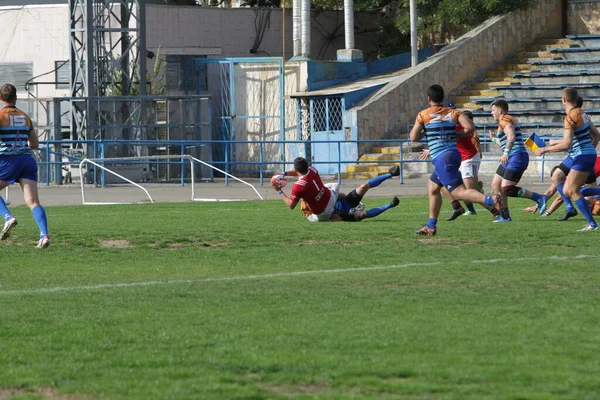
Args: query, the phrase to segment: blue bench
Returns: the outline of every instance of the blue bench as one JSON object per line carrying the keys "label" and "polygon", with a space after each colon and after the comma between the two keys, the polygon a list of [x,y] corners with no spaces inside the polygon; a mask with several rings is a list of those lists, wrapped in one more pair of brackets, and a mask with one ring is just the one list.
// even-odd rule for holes
{"label": "blue bench", "polygon": [[594,88],[600,88],[600,82],[598,83],[591,83],[569,84],[544,84],[530,85],[528,84],[524,85],[517,83],[513,83],[510,85],[505,86],[493,85],[488,86],[492,89],[546,89],[550,90],[555,89],[563,89],[569,87],[577,89]]}
{"label": "blue bench", "polygon": [[547,64],[556,64],[560,65],[565,64],[587,64],[600,63],[600,58],[592,58],[590,59],[573,59],[569,60],[561,59],[539,59],[527,60],[528,64],[534,65]]}
{"label": "blue bench", "polygon": [[596,75],[600,75],[600,71],[596,70],[575,70],[573,71],[555,71],[551,72],[541,71],[537,71],[517,73],[509,73],[508,75],[509,77],[520,78],[545,77],[559,77],[563,76]]}

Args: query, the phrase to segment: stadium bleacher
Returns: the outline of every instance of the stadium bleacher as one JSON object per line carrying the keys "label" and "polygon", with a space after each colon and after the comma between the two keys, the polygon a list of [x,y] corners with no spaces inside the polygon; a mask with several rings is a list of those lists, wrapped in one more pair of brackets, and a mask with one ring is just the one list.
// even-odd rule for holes
{"label": "stadium bleacher", "polygon": [[462,93],[452,98],[459,108],[473,110],[477,129],[486,131],[495,128],[496,124],[490,114],[490,106],[492,101],[499,97],[505,98],[509,102],[510,114],[518,118],[523,132],[537,132],[543,136],[561,136],[563,131],[562,125],[564,112],[561,101],[561,91],[566,87],[574,87],[584,99],[584,108],[593,120],[600,120],[600,35],[570,35],[563,39],[552,40],[544,39],[537,42],[522,51],[518,52],[516,57],[508,60],[487,73],[485,78],[478,82],[470,85]]}

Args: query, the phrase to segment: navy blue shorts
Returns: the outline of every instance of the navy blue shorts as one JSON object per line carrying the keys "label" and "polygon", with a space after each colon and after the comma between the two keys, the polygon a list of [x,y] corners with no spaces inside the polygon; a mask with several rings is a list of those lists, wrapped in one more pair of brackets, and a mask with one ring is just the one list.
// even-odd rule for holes
{"label": "navy blue shorts", "polygon": [[12,184],[16,182],[20,179],[26,179],[38,182],[37,181],[37,174],[38,170],[36,162],[30,154],[22,154],[18,155],[0,155],[0,180]]}
{"label": "navy blue shorts", "polygon": [[461,156],[458,150],[451,150],[443,153],[432,161],[434,166],[434,172],[430,175],[430,180],[440,186],[445,186],[448,191],[451,192],[463,183],[462,175],[459,169],[461,162]]}
{"label": "navy blue shorts", "polygon": [[527,152],[516,152],[509,156],[508,164],[500,164],[497,169],[496,174],[500,176],[509,181],[519,182],[523,174],[528,166],[529,160],[529,156]]}
{"label": "navy blue shorts", "polygon": [[579,155],[573,158],[569,156],[561,163],[571,170],[574,170],[582,172],[586,172],[595,176],[594,166],[596,159],[596,155],[590,154],[585,154]]}

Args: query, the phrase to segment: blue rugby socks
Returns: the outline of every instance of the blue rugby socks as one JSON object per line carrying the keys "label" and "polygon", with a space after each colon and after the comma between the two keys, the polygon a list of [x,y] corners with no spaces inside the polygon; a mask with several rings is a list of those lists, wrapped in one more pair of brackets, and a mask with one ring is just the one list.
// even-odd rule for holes
{"label": "blue rugby socks", "polygon": [[391,203],[389,204],[385,204],[385,205],[373,208],[366,211],[366,218],[372,218],[377,216],[384,212],[392,207]]}
{"label": "blue rugby socks", "polygon": [[370,188],[373,188],[380,185],[383,182],[388,179],[392,177],[392,174],[388,173],[381,175],[374,178],[369,179],[368,182]]}
{"label": "blue rugby socks", "polygon": [[9,211],[3,198],[0,195],[0,213],[5,221],[7,221],[13,216],[11,212]]}
{"label": "blue rugby socks", "polygon": [[593,217],[591,210],[587,201],[585,198],[586,197],[582,197],[575,201],[575,203],[581,212],[584,216],[589,225],[593,228],[597,226],[597,224],[594,218]]}
{"label": "blue rugby socks", "polygon": [[574,206],[570,198],[566,197],[563,192],[564,185],[564,181],[558,185],[556,187],[559,194],[563,200],[566,206],[567,211],[572,211],[574,210]]}
{"label": "blue rugby socks", "polygon": [[47,219],[45,211],[43,207],[41,206],[37,206],[32,209],[32,213],[35,220],[40,230],[40,238],[42,238],[46,236],[49,236],[47,225]]}

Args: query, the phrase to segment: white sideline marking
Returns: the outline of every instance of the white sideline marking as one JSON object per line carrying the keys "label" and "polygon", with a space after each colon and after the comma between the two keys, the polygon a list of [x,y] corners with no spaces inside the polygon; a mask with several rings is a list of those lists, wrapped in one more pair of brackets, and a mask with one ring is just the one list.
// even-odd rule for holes
{"label": "white sideline marking", "polygon": [[495,259],[445,262],[411,263],[387,266],[363,267],[339,269],[285,272],[260,275],[253,275],[226,277],[219,277],[190,280],[153,281],[130,283],[120,283],[65,287],[43,288],[38,289],[20,290],[0,291],[0,295],[16,295],[29,294],[56,293],[72,291],[79,291],[116,288],[143,287],[149,286],[179,284],[231,281],[262,279],[307,275],[338,273],[400,269],[414,267],[424,267],[445,264],[463,264],[467,263],[478,264],[491,264],[498,263],[530,261],[559,260],[587,259],[592,258],[600,258],[600,255],[578,255],[576,256],[523,257],[525,258],[503,259]]}

